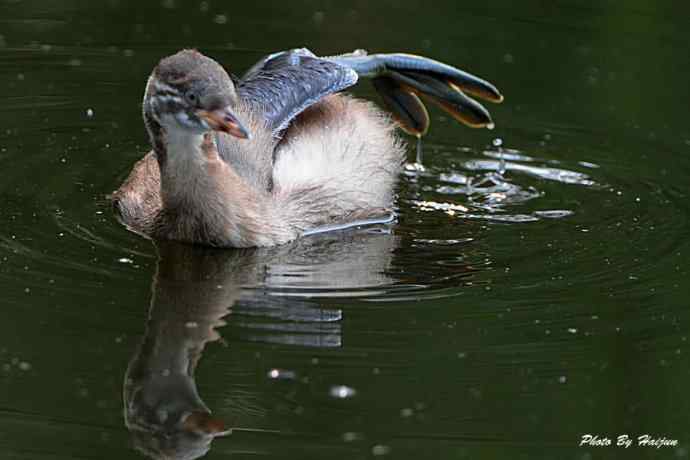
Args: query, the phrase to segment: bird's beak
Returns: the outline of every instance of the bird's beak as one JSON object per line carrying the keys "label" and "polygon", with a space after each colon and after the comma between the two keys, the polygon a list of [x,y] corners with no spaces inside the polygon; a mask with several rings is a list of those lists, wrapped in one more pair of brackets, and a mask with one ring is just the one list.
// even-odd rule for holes
{"label": "bird's beak", "polygon": [[250,132],[244,127],[228,107],[222,109],[218,109],[213,111],[197,110],[196,114],[208,124],[211,129],[227,133],[241,139],[250,139]]}
{"label": "bird's beak", "polygon": [[225,423],[220,419],[214,417],[209,413],[199,411],[195,411],[185,417],[182,423],[185,430],[192,432],[203,433],[214,436],[221,436],[225,434],[229,434],[225,427]]}

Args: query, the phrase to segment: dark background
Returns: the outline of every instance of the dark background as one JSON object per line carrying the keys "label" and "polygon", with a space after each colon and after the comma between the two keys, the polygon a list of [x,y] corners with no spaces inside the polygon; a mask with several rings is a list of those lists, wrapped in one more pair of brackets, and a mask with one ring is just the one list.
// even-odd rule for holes
{"label": "dark background", "polygon": [[[200,394],[215,414],[244,429],[214,442],[209,458],[367,458],[385,453],[390,458],[605,458],[687,458],[690,447],[688,397],[688,259],[690,132],[687,125],[690,66],[687,4],[679,2],[543,1],[470,3],[450,1],[300,1],[286,2],[0,1],[0,420],[0,459],[137,458],[122,418],[122,378],[145,328],[156,262],[154,245],[123,229],[112,217],[106,198],[148,148],[139,106],[147,76],[160,58],[184,47],[196,47],[239,74],[266,53],[303,45],[323,55],[364,48],[372,52],[403,51],[426,55],[480,75],[496,84],[507,98],[501,106],[489,106],[497,126],[494,131],[465,129],[432,108],[432,128],[425,142],[427,174],[407,173],[400,187],[400,222],[377,250],[358,240],[337,242],[354,255],[339,268],[311,253],[290,264],[259,258],[280,280],[236,281],[249,289],[219,330],[225,344],[209,343],[196,373]],[[585,432],[605,436],[650,434],[679,440],[679,448],[581,448],[578,441]],[[357,393],[341,401],[328,395],[332,385],[348,385]],[[285,300],[278,319],[266,312],[267,296]],[[288,369],[298,377],[275,381],[266,376],[271,368]],[[312,312],[335,312],[340,319],[325,328]],[[443,213],[442,203],[469,206],[468,213]],[[507,158],[505,174],[496,179],[497,155]],[[376,99],[366,83],[354,92]]]}

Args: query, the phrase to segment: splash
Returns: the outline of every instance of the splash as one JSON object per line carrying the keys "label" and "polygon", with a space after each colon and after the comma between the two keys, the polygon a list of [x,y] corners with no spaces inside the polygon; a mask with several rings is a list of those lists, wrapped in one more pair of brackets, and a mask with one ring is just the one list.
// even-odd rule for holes
{"label": "splash", "polygon": [[[437,172],[430,171],[424,176],[417,176],[425,181],[436,182],[431,186],[421,184],[424,190],[433,190],[437,195],[435,200],[410,200],[413,205],[423,211],[440,211],[450,215],[464,218],[513,223],[535,222],[545,219],[558,219],[573,215],[575,211],[568,209],[543,209],[522,211],[529,202],[532,209],[545,194],[546,181],[569,185],[589,187],[598,185],[596,181],[587,174],[574,170],[553,166],[559,162],[553,160],[537,158],[515,149],[505,148],[501,139],[495,139],[491,149],[480,152],[485,158],[471,158],[459,163],[459,168]],[[452,201],[439,200],[437,196],[455,196]]]}

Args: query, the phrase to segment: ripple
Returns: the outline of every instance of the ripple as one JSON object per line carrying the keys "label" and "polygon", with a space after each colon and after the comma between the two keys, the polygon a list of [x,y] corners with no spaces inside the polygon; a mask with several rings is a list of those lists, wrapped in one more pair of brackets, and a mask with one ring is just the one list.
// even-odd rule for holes
{"label": "ripple", "polygon": [[333,310],[324,309],[315,304],[290,298],[257,295],[257,291],[248,291],[237,303],[233,308],[233,326],[236,326],[240,336],[252,341],[309,347],[327,348],[338,347],[342,346],[342,327],[340,323],[343,316],[342,310],[337,309]]}
{"label": "ripple", "polygon": [[538,160],[531,156],[529,156],[520,151],[516,149],[501,148],[501,150],[486,150],[481,153],[486,156],[497,159],[502,160],[514,161],[529,162],[533,162]]}
{"label": "ripple", "polygon": [[549,167],[542,167],[526,165],[507,161],[481,160],[469,160],[463,164],[468,170],[475,171],[502,171],[517,172],[526,174],[543,179],[569,184],[574,184],[588,186],[593,186],[597,184],[588,175],[564,169]]}
{"label": "ripple", "polygon": [[[483,150],[436,144],[424,168],[412,168],[403,176],[398,224],[311,237],[271,251],[260,251],[249,259],[264,267],[260,275],[240,283],[247,293],[235,303],[233,321],[244,338],[254,341],[321,347],[339,347],[342,343],[342,323],[347,314],[339,302],[353,301],[386,304],[391,308],[411,308],[406,303],[464,295],[468,290],[489,288],[500,243],[484,246],[493,224],[508,227],[504,240],[512,243],[523,227],[537,235],[548,222],[562,221],[561,232],[614,236],[626,212],[633,211],[626,200],[633,194],[649,202],[642,186],[659,190],[672,204],[685,197],[683,190],[659,184],[657,176],[648,184],[624,181],[615,165],[578,158],[566,161],[544,152],[525,151],[504,144]],[[103,197],[114,187],[116,179],[104,174],[86,198],[69,193],[36,195],[33,210],[42,224],[30,226],[28,217],[19,218],[16,228],[25,233],[14,241],[8,234],[0,235],[0,245],[5,252],[38,262],[30,267],[52,280],[87,279],[94,274],[109,279],[132,277],[132,271],[152,264],[155,254],[149,242],[126,232],[112,219]],[[80,190],[90,186],[89,143],[77,144],[70,150],[75,167],[68,171]],[[562,256],[574,266],[597,257],[596,250],[560,240]],[[13,265],[3,264],[3,279],[23,279],[24,275],[18,261]],[[106,158],[121,155],[131,161],[132,144],[109,147]],[[638,214],[636,224],[665,228],[656,218]],[[611,215],[603,215],[594,209],[600,200],[610,200],[603,206]],[[60,107],[64,99],[58,96],[40,101]],[[25,211],[20,200],[12,205],[18,215]],[[67,131],[56,143],[73,134]],[[639,271],[628,270],[625,279]],[[72,271],[66,278],[62,270]],[[654,212],[641,206],[640,211]],[[626,203],[615,207],[612,202]]]}
{"label": "ripple", "polygon": [[[544,219],[561,219],[571,217],[579,210],[560,207],[548,209],[525,209],[534,207],[536,203],[553,201],[546,195],[552,193],[546,185],[550,182],[567,185],[574,185],[590,188],[601,187],[597,181],[588,174],[563,167],[553,167],[558,161],[527,154],[517,149],[504,147],[502,140],[495,150],[483,150],[480,155],[494,159],[475,158],[463,159],[457,162],[447,155],[441,155],[442,160],[420,173],[412,176],[418,191],[426,192],[433,191],[435,195],[434,199],[410,199],[409,203],[422,211],[438,211],[455,218],[493,222],[518,224],[538,222]],[[473,151],[462,148],[463,156],[471,156]],[[458,197],[450,201],[441,197]],[[576,161],[573,166],[585,166]],[[591,168],[598,166],[591,163]]]}

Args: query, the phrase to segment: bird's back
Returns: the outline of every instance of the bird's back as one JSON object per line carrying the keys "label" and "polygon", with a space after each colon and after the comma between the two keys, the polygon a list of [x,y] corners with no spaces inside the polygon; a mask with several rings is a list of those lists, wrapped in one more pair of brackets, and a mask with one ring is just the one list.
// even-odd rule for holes
{"label": "bird's back", "polygon": [[336,94],[328,97],[303,112],[292,124],[277,148],[273,170],[274,200],[278,207],[295,226],[305,230],[318,226],[373,218],[389,211],[393,201],[395,185],[403,164],[404,144],[396,133],[394,124],[388,115],[368,101],[359,100],[343,94]]}

